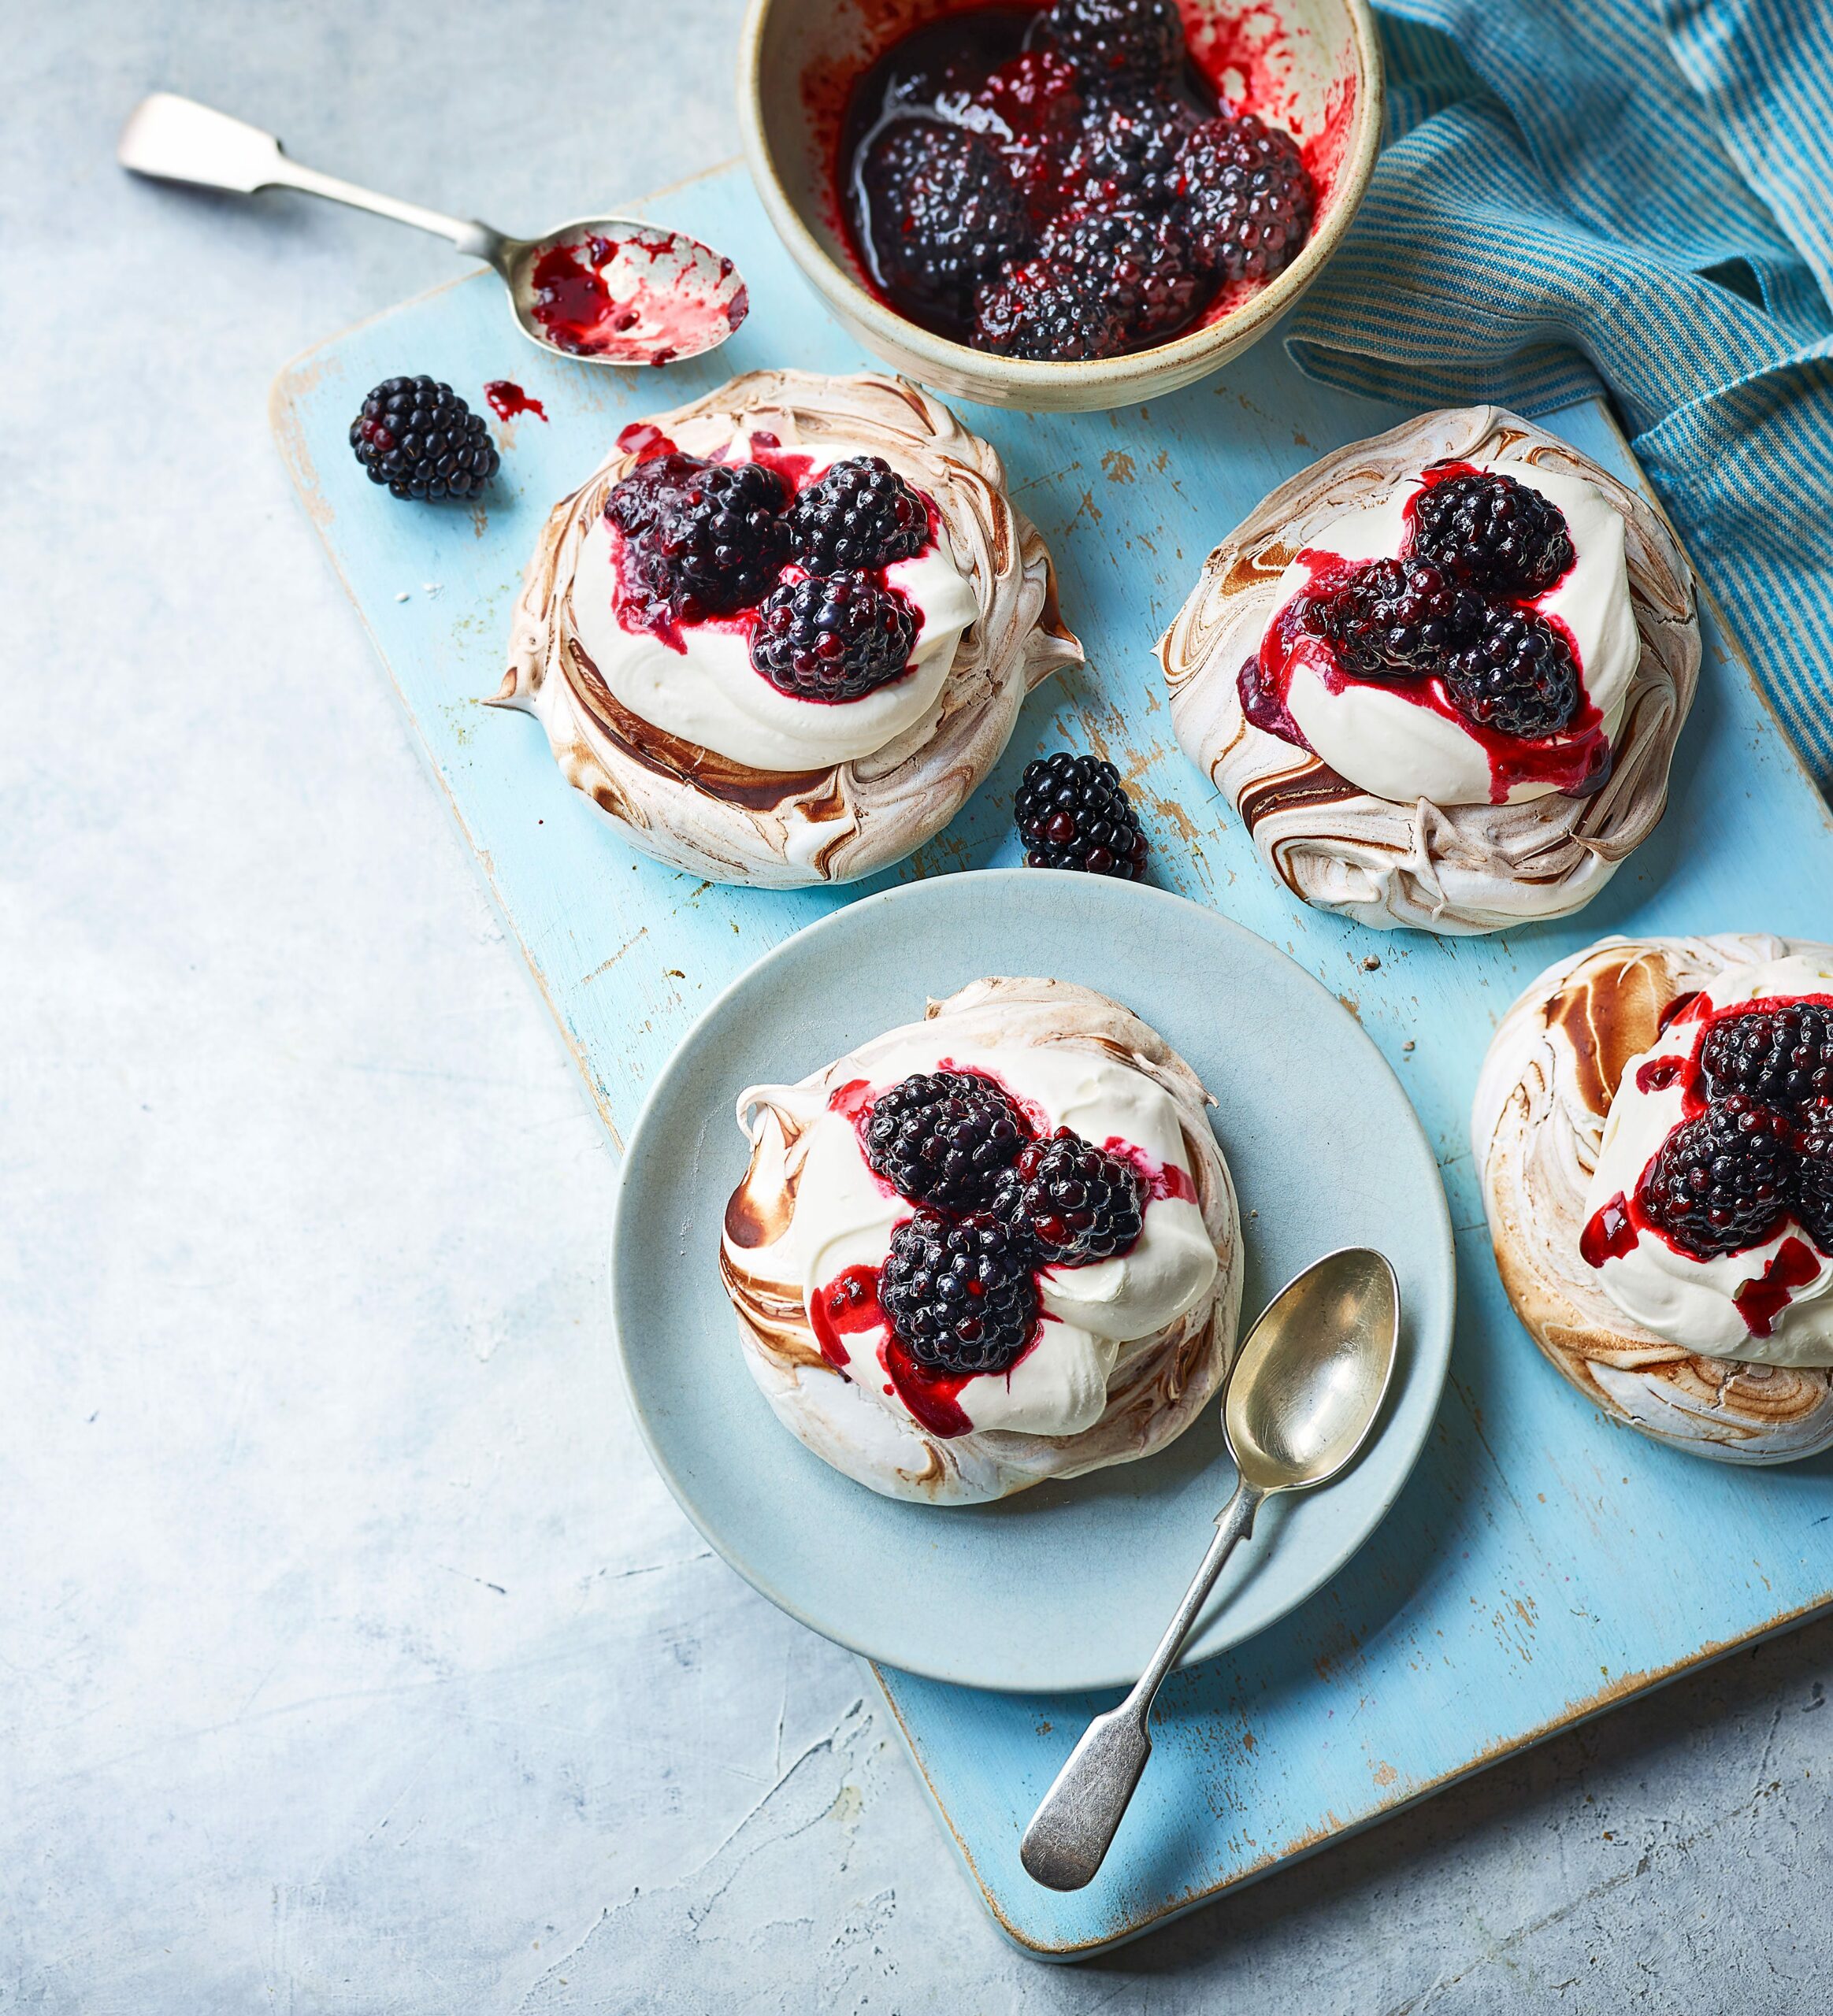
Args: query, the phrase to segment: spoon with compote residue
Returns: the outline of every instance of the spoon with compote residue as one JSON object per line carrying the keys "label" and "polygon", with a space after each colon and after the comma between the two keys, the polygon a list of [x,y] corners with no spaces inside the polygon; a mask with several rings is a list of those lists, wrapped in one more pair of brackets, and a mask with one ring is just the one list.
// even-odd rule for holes
{"label": "spoon with compote residue", "polygon": [[575,220],[530,241],[511,238],[481,222],[459,219],[371,191],[289,161],[276,137],[181,96],[158,92],[144,99],[129,117],[117,147],[120,163],[139,175],[247,194],[270,187],[302,191],[384,216],[450,239],[461,253],[490,264],[506,284],[517,326],[542,348],[590,362],[625,366],[664,364],[702,354],[721,344],[743,321],[749,307],[744,284],[732,261],[689,235],[620,216]]}
{"label": "spoon with compote residue", "polygon": [[1238,1469],[1238,1488],[1218,1517],[1215,1537],[1145,1673],[1123,1702],[1091,1723],[1035,1813],[1020,1846],[1022,1865],[1038,1883],[1063,1892],[1086,1886],[1100,1868],[1151,1754],[1149,1720],[1154,1699],[1221,1571],[1268,1496],[1316,1488],[1338,1475],[1359,1452],[1378,1415],[1395,1362],[1399,1329],[1399,1289],[1390,1262],[1371,1248],[1347,1248],[1326,1256],[1296,1277],[1267,1307],[1243,1345],[1229,1379],[1222,1408],[1224,1436]]}

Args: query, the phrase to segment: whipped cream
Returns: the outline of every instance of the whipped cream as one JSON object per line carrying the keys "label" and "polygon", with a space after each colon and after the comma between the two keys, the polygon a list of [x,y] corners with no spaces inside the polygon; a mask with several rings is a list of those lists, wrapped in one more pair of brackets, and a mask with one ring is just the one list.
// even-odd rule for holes
{"label": "whipped cream", "polygon": [[[960,639],[980,613],[973,581],[951,552],[946,525],[922,554],[885,569],[885,584],[907,596],[919,620],[911,660],[904,674],[855,700],[837,703],[806,699],[782,692],[749,662],[749,618],[716,618],[678,625],[682,650],[645,630],[625,628],[615,611],[618,535],[599,513],[581,541],[571,593],[573,619],[579,643],[621,706],[680,739],[761,771],[789,773],[821,769],[870,755],[935,713]],[[899,465],[878,446],[859,443],[813,454],[804,483],[814,481],[837,461],[870,453]],[[727,451],[748,459],[748,432],[741,424]],[[898,472],[921,490],[924,472],[907,465]]]}
{"label": "whipped cream", "polygon": [[[1514,802],[1549,795],[1561,788],[1557,780],[1540,776],[1517,780],[1497,799],[1490,750],[1445,699],[1440,706],[1422,704],[1376,682],[1323,676],[1331,657],[1322,640],[1305,640],[1292,653],[1286,708],[1318,757],[1352,784],[1381,799],[1407,805],[1423,798],[1440,806]],[[1575,564],[1549,591],[1527,606],[1564,625],[1577,650],[1585,697],[1603,717],[1603,734],[1614,745],[1641,650],[1627,572],[1623,518],[1597,486],[1581,477],[1493,455],[1472,463],[1508,476],[1542,495],[1564,513],[1575,550]],[[1307,540],[1307,552],[1357,561],[1397,556],[1405,540],[1408,500],[1423,486],[1417,476],[1378,500],[1330,520]],[[1274,601],[1276,613],[1311,584],[1312,566],[1294,558],[1280,577]]]}
{"label": "whipped cream", "polygon": [[[1137,1241],[1128,1253],[1081,1267],[1047,1267],[1038,1275],[1042,1319],[1034,1342],[1008,1371],[968,1378],[954,1399],[972,1427],[1072,1436],[1094,1425],[1106,1406],[1109,1380],[1128,1345],[1160,1332],[1210,1293],[1220,1264],[1197,1203],[1177,1105],[1162,1088],[1115,1056],[1067,1045],[1007,1047],[963,1041],[933,1022],[873,1053],[873,1091],[882,1090],[911,1073],[946,1068],[979,1071],[995,1078],[1055,1128],[1067,1126],[1099,1145],[1118,1139],[1160,1167],[1182,1173],[1187,1195],[1152,1196]],[[895,1229],[915,1208],[875,1176],[866,1162],[854,1121],[829,1106],[818,1088],[802,1085],[750,1088],[738,1099],[740,1125],[755,1138],[752,1110],[773,1107],[796,1119],[807,1143],[790,1222],[774,1249],[752,1251],[750,1262],[774,1279],[800,1281],[810,1312],[818,1292],[851,1267],[882,1266]],[[915,1419],[883,1365],[883,1326],[847,1335],[848,1372],[862,1392],[904,1420]]]}
{"label": "whipped cream", "polygon": [[[1701,1258],[1676,1248],[1651,1228],[1641,1227],[1630,1251],[1605,1258],[1597,1277],[1612,1302],[1634,1322],[1699,1354],[1783,1366],[1833,1366],[1833,1263],[1790,1218],[1768,1240],[1738,1252]],[[1640,1082],[1645,1065],[1672,1060],[1683,1065],[1690,1059],[1698,1034],[1699,1015],[1689,1010],[1624,1067],[1605,1125],[1600,1154],[1584,1201],[1588,1222],[1619,1197],[1634,1199],[1649,1165],[1672,1130],[1685,1118],[1686,1071],[1652,1073],[1646,1086]],[[1709,1012],[1752,1000],[1833,994],[1833,947],[1728,969],[1702,990]],[[1759,1280],[1790,1240],[1813,1256],[1816,1266],[1812,1278],[1789,1289],[1790,1299],[1771,1318],[1768,1336],[1754,1336],[1735,1301],[1739,1290]]]}

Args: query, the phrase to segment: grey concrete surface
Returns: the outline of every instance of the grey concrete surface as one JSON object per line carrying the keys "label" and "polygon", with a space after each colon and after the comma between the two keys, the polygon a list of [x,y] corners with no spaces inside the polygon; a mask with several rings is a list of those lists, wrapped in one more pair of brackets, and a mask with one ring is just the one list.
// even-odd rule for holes
{"label": "grey concrete surface", "polygon": [[601,1270],[612,1173],[593,1120],[268,443],[267,383],[294,351],[451,271],[437,244],[299,198],[221,202],[129,184],[111,165],[114,131],[143,88],[186,90],[279,130],[303,159],[515,228],[673,180],[733,150],[729,81],[739,0],[221,5],[71,0],[8,14],[8,106],[0,130],[5,479],[0,484],[0,2009],[121,2016],[555,2011],[1261,2012],[1824,2009],[1833,1942],[1817,1873],[1828,1851],[1830,1625],[1737,1658],[1103,1962],[1041,1969],[1006,1947],[973,1901],[858,1665],[779,1616],[707,1554],[647,1469],[607,1365]]}

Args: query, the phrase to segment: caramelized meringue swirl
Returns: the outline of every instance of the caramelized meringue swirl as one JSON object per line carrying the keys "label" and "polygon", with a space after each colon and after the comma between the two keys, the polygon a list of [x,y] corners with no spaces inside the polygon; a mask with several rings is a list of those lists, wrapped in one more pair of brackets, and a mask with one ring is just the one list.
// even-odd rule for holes
{"label": "caramelized meringue swirl", "polygon": [[1025,694],[1055,670],[1082,660],[1081,645],[1060,619],[1051,558],[1035,528],[1011,502],[999,455],[937,401],[902,379],[875,374],[842,378],[781,370],[748,373],[654,422],[688,453],[721,454],[748,432],[771,432],[784,450],[881,456],[933,499],[953,562],[970,580],[979,613],[962,637],[933,706],[874,752],[829,767],[796,772],[763,770],[679,739],[621,706],[581,643],[573,602],[581,556],[613,486],[636,464],[636,452],[617,451],[549,517],[528,570],[513,622],[507,673],[492,703],[529,711],[540,719],[562,773],[639,847],[668,864],[720,881],[781,888],[856,880],[899,860],[947,824],[1004,750]]}
{"label": "caramelized meringue swirl", "polygon": [[1504,1286],[1519,1317],[1549,1360],[1586,1397],[1620,1421],[1688,1451],[1727,1462],[1762,1464],[1795,1460],[1833,1444],[1833,1369],[1703,1355],[1642,1327],[1620,1308],[1579,1250],[1590,1185],[1602,1149],[1606,1121],[1626,1066],[1657,1043],[1666,1010],[1732,969],[1826,950],[1760,934],[1681,939],[1606,939],[1541,976],[1510,1009],[1491,1042],[1475,1097],[1471,1128],[1493,1247]]}
{"label": "caramelized meringue swirl", "polygon": [[[1304,901],[1371,925],[1470,936],[1572,913],[1592,899],[1662,816],[1672,755],[1696,688],[1701,649],[1690,570],[1660,517],[1644,498],[1556,436],[1497,407],[1481,406],[1431,412],[1322,459],[1272,494],[1210,554],[1200,581],[1159,645],[1180,744],[1236,808],[1267,864]],[[1623,514],[1630,587],[1641,647],[1614,743],[1614,769],[1601,791],[1586,797],[1550,795],[1500,804],[1397,803],[1358,788],[1310,753],[1247,721],[1237,680],[1278,606],[1283,570],[1331,521],[1392,492],[1431,464],[1449,460],[1485,464],[1504,458],[1588,480]]]}

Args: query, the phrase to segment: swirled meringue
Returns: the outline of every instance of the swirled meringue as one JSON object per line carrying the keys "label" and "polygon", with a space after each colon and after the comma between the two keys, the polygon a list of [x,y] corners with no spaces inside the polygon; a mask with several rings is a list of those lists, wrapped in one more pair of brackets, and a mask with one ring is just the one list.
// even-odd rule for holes
{"label": "swirled meringue", "polygon": [[[1625,1251],[1605,1256],[1597,1272],[1607,1295],[1632,1322],[1693,1351],[1724,1358],[1778,1366],[1833,1366],[1833,1261],[1801,1237],[1793,1221],[1787,1220],[1769,1239],[1735,1252],[1701,1257],[1683,1251],[1652,1232],[1644,1232]],[[1618,1198],[1634,1195],[1649,1164],[1670,1132],[1685,1117],[1686,1076],[1643,1067],[1690,1058],[1698,1025],[1692,1015],[1657,1036],[1646,1051],[1625,1064],[1584,1202],[1587,1224]],[[1833,993],[1833,947],[1805,947],[1778,958],[1727,967],[1699,991],[1712,1010],[1749,1001]],[[1790,1243],[1813,1258],[1813,1273],[1791,1285],[1788,1298],[1771,1317],[1764,1335],[1755,1334],[1738,1308],[1738,1292],[1771,1270],[1785,1245]]]}
{"label": "swirled meringue", "polygon": [[[750,1088],[738,1103],[752,1159],[727,1210],[721,1263],[752,1373],[781,1420],[818,1455],[881,1493],[940,1503],[972,1503],[1147,1454],[1182,1432],[1219,1382],[1234,1347],[1241,1284],[1239,1228],[1232,1183],[1204,1113],[1208,1097],[1187,1066],[1144,1024],[1104,995],[1055,980],[985,979],[931,1006],[924,1022],[889,1031],[797,1084]],[[811,1311],[816,1292],[852,1268],[881,1266],[895,1228],[912,1208],[871,1174],[862,1154],[848,1095],[944,1065],[992,1073],[1044,1124],[1074,1127],[1091,1140],[1119,1139],[1171,1179],[1154,1187],[1139,1240],[1128,1254],[1082,1267],[1048,1267],[1041,1273],[1038,1337],[1008,1373],[968,1378],[954,1397],[969,1430],[942,1436],[925,1427],[884,1369],[881,1332],[870,1329],[842,1340],[844,1365],[822,1355]]]}
{"label": "swirled meringue", "polygon": [[[1620,1422],[1694,1453],[1738,1463],[1788,1462],[1833,1445],[1833,1369],[1729,1354],[1712,1338],[1665,1336],[1627,1312],[1579,1250],[1614,1110],[1631,1074],[1660,1049],[1664,1016],[1682,996],[1724,984],[1733,994],[1742,983],[1727,976],[1773,962],[1803,959],[1818,969],[1829,948],[1759,934],[1686,939],[1606,939],[1542,974],[1508,1010],[1490,1044],[1475,1092],[1471,1128],[1495,1257],[1504,1286],[1520,1320],[1551,1362],[1581,1392]],[[1749,1338],[1744,1343],[1793,1353],[1790,1344]]]}
{"label": "swirled meringue", "polygon": [[1058,613],[1050,556],[1033,527],[1011,503],[997,453],[918,387],[885,375],[831,378],[793,371],[748,373],[652,423],[686,452],[705,455],[739,454],[757,433],[821,467],[852,454],[879,454],[933,501],[940,528],[934,550],[890,571],[925,619],[910,670],[863,700],[833,706],[783,696],[750,667],[742,636],[702,625],[688,654],[621,628],[610,609],[613,554],[603,513],[607,495],[639,458],[636,447],[619,449],[548,517],[516,606],[507,673],[494,702],[536,715],[564,775],[636,846],[669,863],[717,880],[779,887],[858,879],[897,861],[947,824],[1004,750],[1026,692],[1082,652]]}
{"label": "swirled meringue", "polygon": [[[1433,412],[1323,458],[1271,495],[1210,554],[1200,580],[1159,646],[1180,745],[1235,806],[1267,865],[1302,900],[1375,925],[1472,935],[1571,913],[1591,899],[1661,817],[1673,748],[1696,690],[1701,647],[1690,571],[1659,516],[1641,497],[1556,436],[1501,409],[1486,406]],[[1611,776],[1592,796],[1534,795],[1500,804],[1379,796],[1311,753],[1249,722],[1243,710],[1237,677],[1289,591],[1289,569],[1348,515],[1400,497],[1421,470],[1444,460],[1507,466],[1592,487],[1620,517],[1638,653],[1622,694]],[[1371,731],[1359,711],[1343,716],[1344,736],[1312,720],[1341,754]],[[1387,765],[1380,781],[1395,788],[1408,780]],[[1475,777],[1448,779],[1452,799]]]}

